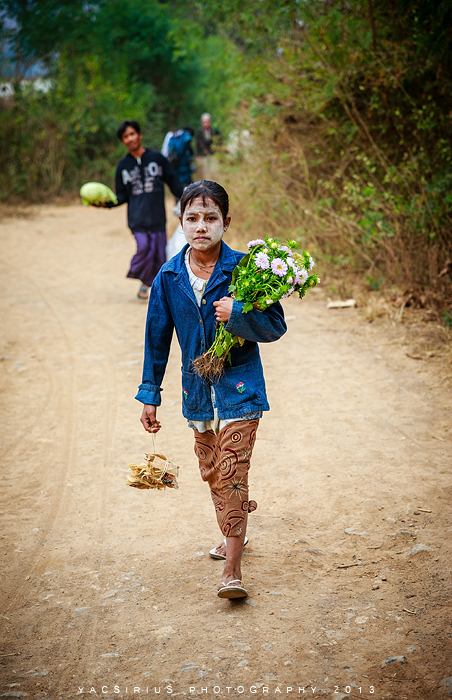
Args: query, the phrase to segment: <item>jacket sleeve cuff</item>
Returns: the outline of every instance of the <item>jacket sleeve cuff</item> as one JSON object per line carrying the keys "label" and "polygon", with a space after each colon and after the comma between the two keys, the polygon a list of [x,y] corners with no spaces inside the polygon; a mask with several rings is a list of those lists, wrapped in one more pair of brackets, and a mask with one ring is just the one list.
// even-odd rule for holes
{"label": "jacket sleeve cuff", "polygon": [[144,404],[159,406],[161,405],[161,389],[156,387],[146,387],[140,384],[139,390],[135,398],[137,400]]}
{"label": "jacket sleeve cuff", "polygon": [[227,323],[225,326],[225,330],[230,333],[234,334],[234,325],[237,319],[241,315],[243,308],[243,302],[234,299],[231,314]]}

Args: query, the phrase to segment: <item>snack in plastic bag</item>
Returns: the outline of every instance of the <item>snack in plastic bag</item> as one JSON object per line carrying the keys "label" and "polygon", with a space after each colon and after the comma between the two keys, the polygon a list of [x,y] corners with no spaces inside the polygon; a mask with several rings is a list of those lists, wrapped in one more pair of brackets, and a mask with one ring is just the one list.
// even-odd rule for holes
{"label": "snack in plastic bag", "polygon": [[127,485],[141,489],[156,489],[161,490],[167,488],[171,488],[178,489],[178,484],[176,478],[179,472],[179,467],[170,462],[165,456],[158,454],[145,454],[147,463],[138,465],[131,462],[128,466],[132,473],[127,478]]}

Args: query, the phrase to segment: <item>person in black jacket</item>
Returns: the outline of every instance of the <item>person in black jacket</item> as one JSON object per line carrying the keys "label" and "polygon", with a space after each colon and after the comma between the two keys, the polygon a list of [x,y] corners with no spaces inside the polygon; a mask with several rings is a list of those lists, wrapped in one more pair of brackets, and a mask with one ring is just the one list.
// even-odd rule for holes
{"label": "person in black jacket", "polygon": [[171,164],[160,152],[143,147],[140,125],[134,120],[123,121],[116,134],[129,152],[119,163],[116,170],[115,185],[118,204],[108,203],[109,208],[128,202],[128,224],[136,240],[137,250],[132,259],[127,277],[140,279],[142,283],[138,293],[138,299],[148,299],[148,291],[161,267],[166,261],[165,251],[166,243],[166,219],[164,199],[164,182],[168,185],[171,191],[178,200],[182,196],[183,188]]}

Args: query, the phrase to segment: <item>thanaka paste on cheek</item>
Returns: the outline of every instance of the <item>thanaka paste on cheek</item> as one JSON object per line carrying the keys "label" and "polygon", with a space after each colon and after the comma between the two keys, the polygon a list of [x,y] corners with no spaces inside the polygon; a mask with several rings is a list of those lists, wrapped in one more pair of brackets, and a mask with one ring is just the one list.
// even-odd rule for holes
{"label": "thanaka paste on cheek", "polygon": [[[182,221],[182,227],[187,240],[190,245],[193,249],[205,252],[217,246],[224,234],[224,223],[221,211],[217,205],[210,199],[206,199],[206,204],[204,205],[201,197],[197,197],[191,203],[184,213]],[[216,214],[215,220],[209,220],[209,215]],[[194,217],[193,221],[187,219],[189,217]]]}

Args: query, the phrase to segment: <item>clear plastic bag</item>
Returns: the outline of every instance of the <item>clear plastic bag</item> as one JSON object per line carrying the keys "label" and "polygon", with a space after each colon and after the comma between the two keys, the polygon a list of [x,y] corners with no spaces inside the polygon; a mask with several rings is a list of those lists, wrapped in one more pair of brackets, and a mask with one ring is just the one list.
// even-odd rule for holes
{"label": "clear plastic bag", "polygon": [[141,489],[153,489],[162,490],[166,488],[178,489],[177,477],[179,472],[179,467],[171,462],[168,458],[163,455],[155,453],[155,439],[154,441],[154,453],[149,454],[145,454],[146,459],[146,463],[140,464],[130,463],[128,467],[132,473],[127,476],[127,485]]}

